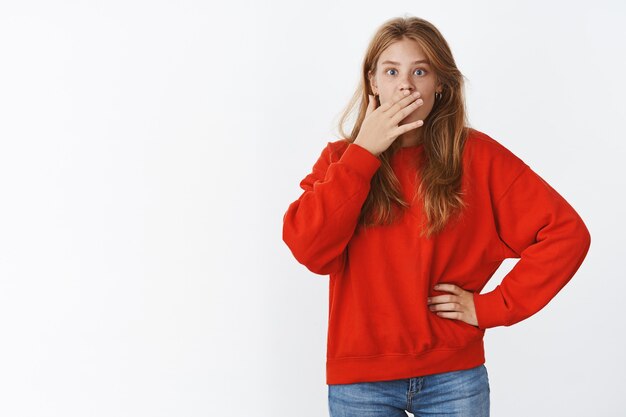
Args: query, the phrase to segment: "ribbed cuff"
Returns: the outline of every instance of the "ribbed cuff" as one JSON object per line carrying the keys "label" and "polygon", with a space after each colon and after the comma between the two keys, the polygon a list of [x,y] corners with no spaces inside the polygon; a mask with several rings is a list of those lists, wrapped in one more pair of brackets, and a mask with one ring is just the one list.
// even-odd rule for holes
{"label": "ribbed cuff", "polygon": [[498,326],[507,325],[506,317],[499,307],[502,306],[503,302],[501,295],[497,288],[492,291],[484,294],[473,293],[473,297],[474,305],[479,329],[485,329]]}

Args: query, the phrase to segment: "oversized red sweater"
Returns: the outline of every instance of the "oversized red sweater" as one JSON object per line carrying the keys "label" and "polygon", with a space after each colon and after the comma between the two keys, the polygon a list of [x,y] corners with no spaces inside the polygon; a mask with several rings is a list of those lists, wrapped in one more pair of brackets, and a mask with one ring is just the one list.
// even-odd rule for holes
{"label": "oversized red sweater", "polygon": [[[483,339],[485,329],[497,326],[509,326],[529,317],[544,307],[573,276],[580,266],[590,247],[590,233],[581,218],[569,203],[525,163],[496,140],[471,128],[463,152],[462,190],[468,206],[459,221],[448,223],[442,233],[429,239],[419,236],[420,224],[425,221],[421,198],[417,198],[394,225],[364,228],[356,223],[369,191],[371,180],[382,161],[362,146],[342,140],[328,142],[310,173],[299,183],[304,192],[290,204],[283,218],[283,239],[299,262],[316,274],[329,275],[329,303],[326,374],[327,385],[398,379],[471,368],[485,362]],[[432,289],[438,282],[455,284],[472,292],[478,323],[476,327],[460,320],[441,317],[428,309],[427,297],[450,293]],[[415,194],[416,164],[424,161],[424,146],[402,147],[392,156],[391,165],[401,185],[404,201],[411,202]],[[520,259],[493,291],[479,294],[506,257]]]}

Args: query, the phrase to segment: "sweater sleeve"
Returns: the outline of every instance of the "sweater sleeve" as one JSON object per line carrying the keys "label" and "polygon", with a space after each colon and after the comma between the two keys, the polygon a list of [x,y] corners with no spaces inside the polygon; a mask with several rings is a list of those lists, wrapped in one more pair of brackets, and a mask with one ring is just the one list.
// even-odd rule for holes
{"label": "sweater sleeve", "polygon": [[336,158],[333,149],[333,144],[329,142],[314,165],[312,171],[300,182],[300,186],[304,191],[297,200],[291,203],[283,217],[283,228],[282,237],[296,259],[314,273],[325,275],[342,269],[345,261],[345,249],[356,228],[361,209],[369,193],[371,179],[381,164],[380,159],[366,149],[351,142],[340,157]]}
{"label": "sweater sleeve", "polygon": [[591,241],[589,231],[581,218],[569,203],[554,189],[526,164],[504,193],[494,204],[494,212],[497,230],[503,244],[503,258],[521,258],[495,289],[485,294],[474,293],[474,301],[479,328],[485,329],[497,326],[509,326],[527,318],[539,311],[564,287],[577,271],[587,254]]}

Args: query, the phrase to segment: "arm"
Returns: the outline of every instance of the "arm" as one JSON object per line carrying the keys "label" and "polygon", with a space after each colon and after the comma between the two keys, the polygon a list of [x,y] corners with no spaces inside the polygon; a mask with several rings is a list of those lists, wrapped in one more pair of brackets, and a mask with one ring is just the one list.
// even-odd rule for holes
{"label": "arm", "polygon": [[318,274],[328,274],[342,269],[345,261],[345,249],[356,228],[359,215],[370,189],[370,181],[381,163],[379,159],[363,147],[353,143],[349,144],[339,159],[334,156],[330,142],[323,151],[314,166],[312,172],[301,181],[300,186],[304,191],[298,199],[291,203],[283,217],[283,239],[297,260],[311,271]]}
{"label": "arm", "polygon": [[590,233],[581,218],[569,203],[544,180],[529,167],[525,166],[504,193],[494,204],[494,212],[498,233],[503,243],[504,258],[521,258],[497,287],[490,292],[483,294],[474,293],[474,302],[479,327],[483,329],[498,326],[509,326],[527,318],[539,311],[563,288],[576,272],[584,260],[590,246]]}

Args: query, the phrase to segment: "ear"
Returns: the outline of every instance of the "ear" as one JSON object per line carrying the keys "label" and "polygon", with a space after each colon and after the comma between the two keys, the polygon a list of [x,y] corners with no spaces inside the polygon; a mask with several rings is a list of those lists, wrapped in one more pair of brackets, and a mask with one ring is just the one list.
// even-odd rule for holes
{"label": "ear", "polygon": [[369,72],[368,70],[368,76],[370,84],[370,89],[376,94],[378,89],[375,78],[370,70]]}

